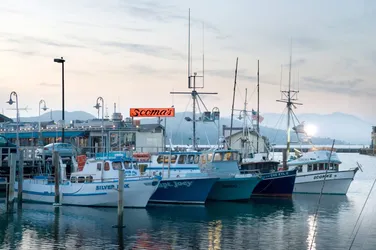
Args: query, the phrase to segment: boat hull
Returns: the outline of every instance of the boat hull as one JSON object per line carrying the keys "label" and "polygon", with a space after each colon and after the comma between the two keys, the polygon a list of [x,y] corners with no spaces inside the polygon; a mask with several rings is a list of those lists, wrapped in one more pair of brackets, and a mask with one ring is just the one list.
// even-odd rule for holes
{"label": "boat hull", "polygon": [[[103,182],[81,183],[69,183],[60,185],[60,203],[63,205],[88,206],[113,207],[118,207],[118,192],[116,189],[119,183],[115,182]],[[159,181],[151,179],[140,179],[136,180],[126,180],[124,186],[124,207],[137,207],[141,208],[146,207],[149,199],[156,189],[158,187]],[[43,183],[39,180],[28,179],[23,181],[23,201],[30,202],[54,204],[55,200],[55,187],[53,183],[49,184]],[[15,191],[18,192],[18,184],[16,181],[15,186]]]}
{"label": "boat hull", "polygon": [[266,173],[261,175],[262,179],[258,184],[253,191],[252,196],[255,197],[261,196],[278,197],[291,197],[293,192],[296,178],[296,170],[291,170],[287,171],[280,171],[272,173]]}
{"label": "boat hull", "polygon": [[212,189],[209,194],[208,199],[213,200],[224,201],[228,201],[247,200],[249,199],[254,189],[261,180],[259,177],[253,176],[254,177],[228,178],[222,178],[217,181],[214,185]]}
{"label": "boat hull", "polygon": [[214,184],[219,178],[214,177],[188,178],[177,177],[177,178],[162,179],[157,189],[150,199],[150,203],[166,203],[189,204],[205,204],[208,195]]}
{"label": "boat hull", "polygon": [[325,173],[319,173],[307,174],[297,175],[294,188],[294,193],[316,194],[320,194],[322,191],[322,194],[342,195],[346,195],[349,188],[356,173],[356,170],[346,170],[348,171],[328,172],[325,179]]}

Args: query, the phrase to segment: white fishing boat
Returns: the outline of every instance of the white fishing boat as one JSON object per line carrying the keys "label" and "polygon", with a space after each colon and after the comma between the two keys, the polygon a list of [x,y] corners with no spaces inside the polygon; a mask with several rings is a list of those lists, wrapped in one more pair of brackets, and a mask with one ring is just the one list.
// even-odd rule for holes
{"label": "white fishing boat", "polygon": [[[61,182],[59,186],[60,199],[60,203],[64,205],[97,206],[116,207],[118,202],[118,183],[119,169],[124,169],[125,180],[124,181],[124,207],[146,207],[149,200],[156,190],[160,182],[160,178],[144,176],[131,176],[133,171],[137,171],[122,158],[112,158],[108,157],[103,159],[87,159],[83,169],[72,173],[68,181],[65,173],[65,165],[60,160],[61,174]],[[46,176],[37,176],[31,179],[24,179],[23,184],[23,200],[28,201],[42,203],[55,203],[55,183],[53,178]],[[18,183],[16,181],[15,186],[16,192],[18,187]]]}
{"label": "white fishing boat", "polygon": [[290,170],[297,169],[297,174],[294,189],[294,193],[327,194],[346,195],[355,175],[359,169],[359,167],[347,170],[338,170],[341,162],[336,152],[330,149],[324,148],[315,148],[310,151],[302,154],[299,158],[288,161],[287,164]]}

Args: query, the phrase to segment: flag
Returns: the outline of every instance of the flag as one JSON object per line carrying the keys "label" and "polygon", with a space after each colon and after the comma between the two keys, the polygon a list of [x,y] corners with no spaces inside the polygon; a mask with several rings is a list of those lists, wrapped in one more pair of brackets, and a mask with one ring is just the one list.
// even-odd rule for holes
{"label": "flag", "polygon": [[259,119],[260,124],[264,119],[262,116],[258,115],[258,113],[252,109],[252,120],[258,121],[257,120]]}

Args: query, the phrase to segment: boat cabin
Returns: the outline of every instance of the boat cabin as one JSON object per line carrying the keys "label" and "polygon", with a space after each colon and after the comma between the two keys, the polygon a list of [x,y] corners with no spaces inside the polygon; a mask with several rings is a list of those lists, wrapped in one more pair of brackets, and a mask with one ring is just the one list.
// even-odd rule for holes
{"label": "boat cabin", "polygon": [[296,159],[288,161],[287,166],[291,169],[297,169],[297,173],[306,173],[316,171],[330,171],[335,172],[339,171],[339,165],[342,163],[337,156],[336,152],[332,152],[325,150],[315,150],[303,154],[302,156]]}
{"label": "boat cabin", "polygon": [[82,170],[78,172],[71,173],[70,179],[71,183],[79,183],[99,181],[117,181],[119,176],[118,169],[123,169],[125,177],[136,176],[141,176],[138,166],[137,161],[122,154],[123,155],[110,155],[102,156],[94,158],[87,159],[84,166]]}
{"label": "boat cabin", "polygon": [[179,177],[185,174],[190,173],[200,173],[200,169],[198,165],[200,157],[200,152],[192,151],[181,152],[177,152],[171,151],[173,152],[161,152],[151,157],[151,162],[145,171],[153,175],[165,176],[169,169],[171,177]]}
{"label": "boat cabin", "polygon": [[279,161],[271,160],[266,153],[258,153],[254,154],[251,154],[250,157],[244,158],[242,160],[240,164],[240,169],[242,173],[253,172],[257,170],[261,173],[269,173],[278,171],[278,166],[280,163]]}
{"label": "boat cabin", "polygon": [[239,151],[235,150],[215,149],[216,150],[202,151],[200,157],[199,165],[202,172],[214,173],[219,175],[240,174],[238,165],[239,159]]}

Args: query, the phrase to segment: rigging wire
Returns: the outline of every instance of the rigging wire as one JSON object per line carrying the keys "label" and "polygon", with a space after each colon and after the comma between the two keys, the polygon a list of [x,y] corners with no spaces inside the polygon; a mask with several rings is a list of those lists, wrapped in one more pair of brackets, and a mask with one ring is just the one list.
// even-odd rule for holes
{"label": "rigging wire", "polygon": [[335,141],[335,139],[334,138],[331,149],[329,156],[328,162],[328,166],[326,169],[323,181],[323,184],[321,188],[320,195],[318,201],[317,207],[315,212],[314,219],[313,223],[314,231],[310,246],[310,250],[312,249],[313,243],[316,235],[317,229],[317,224],[316,226],[317,220],[318,211],[319,209],[321,200],[323,191],[324,188],[327,175],[327,174],[331,160],[332,155],[334,147]]}
{"label": "rigging wire", "polygon": [[[364,203],[360,213],[354,226],[352,233],[349,235],[352,236],[356,227],[361,216],[366,205],[371,194],[373,189],[376,182],[376,179],[375,179],[370,190]],[[361,220],[357,229],[350,245],[349,250],[351,249],[355,241],[357,235],[361,226],[364,216],[363,217]]]}
{"label": "rigging wire", "polygon": [[[287,107],[286,106],[278,120],[277,121],[276,126],[275,124],[274,128],[277,128],[278,124],[284,120],[286,109],[287,111]],[[278,129],[275,133],[275,135],[273,139],[273,141],[274,143],[276,139],[279,132],[279,131]]]}
{"label": "rigging wire", "polygon": [[188,107],[191,101],[191,98],[189,98],[189,99],[184,112],[182,117],[181,118],[181,119],[178,126],[175,131],[176,134],[179,130],[181,126],[182,122],[185,117],[185,115],[188,109]]}

